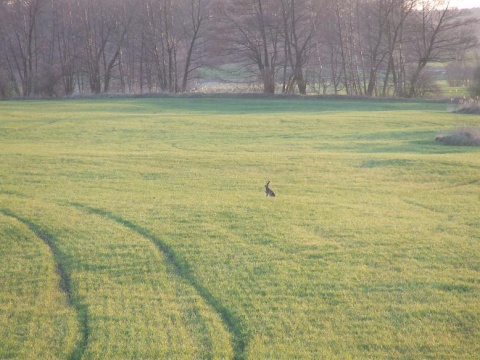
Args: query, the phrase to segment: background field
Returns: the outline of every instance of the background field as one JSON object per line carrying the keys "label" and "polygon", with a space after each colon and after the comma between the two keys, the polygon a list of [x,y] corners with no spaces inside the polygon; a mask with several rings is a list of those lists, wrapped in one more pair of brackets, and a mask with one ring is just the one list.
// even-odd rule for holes
{"label": "background field", "polygon": [[[452,129],[456,124],[480,125],[479,115],[455,115],[446,111],[446,105],[429,103],[322,100],[187,99],[179,98],[0,102],[0,358],[221,359],[320,359],[324,358],[475,359],[480,352],[480,148],[448,147],[434,142],[435,136]],[[265,198],[262,185],[269,179],[277,198]]]}

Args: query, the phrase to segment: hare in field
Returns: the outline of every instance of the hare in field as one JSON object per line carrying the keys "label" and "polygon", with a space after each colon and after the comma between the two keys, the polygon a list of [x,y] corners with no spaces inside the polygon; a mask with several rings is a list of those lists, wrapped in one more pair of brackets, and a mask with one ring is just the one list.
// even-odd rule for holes
{"label": "hare in field", "polygon": [[266,197],[275,197],[275,193],[269,188],[269,185],[270,181],[267,181],[266,186],[265,184]]}

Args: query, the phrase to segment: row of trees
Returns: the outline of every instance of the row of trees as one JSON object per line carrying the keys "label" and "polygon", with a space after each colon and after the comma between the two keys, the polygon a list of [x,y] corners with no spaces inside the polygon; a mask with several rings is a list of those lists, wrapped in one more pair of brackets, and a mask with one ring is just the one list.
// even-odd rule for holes
{"label": "row of trees", "polygon": [[451,61],[462,56],[477,43],[473,28],[477,21],[464,12],[450,7],[443,0],[0,0],[0,96],[57,96],[75,93],[142,92],[184,92],[198,75],[197,69],[235,63],[237,68],[254,75],[266,94],[277,91],[306,93],[309,88],[322,93],[344,92],[349,95],[414,96],[421,94],[426,75],[425,68],[429,63]]}

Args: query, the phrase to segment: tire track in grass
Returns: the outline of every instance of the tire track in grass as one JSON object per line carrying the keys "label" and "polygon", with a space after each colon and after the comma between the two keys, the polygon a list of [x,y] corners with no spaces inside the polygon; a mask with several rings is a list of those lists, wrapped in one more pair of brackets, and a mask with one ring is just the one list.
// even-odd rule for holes
{"label": "tire track in grass", "polygon": [[140,226],[111,212],[104,210],[92,207],[79,203],[72,203],[70,204],[89,213],[98,215],[108,219],[128,228],[152,242],[158,250],[162,252],[168,262],[174,269],[178,276],[182,277],[187,283],[191,285],[202,298],[221,318],[224,324],[232,337],[234,356],[233,360],[242,360],[247,358],[245,352],[248,341],[246,334],[243,332],[240,320],[227,308],[204,286],[197,280],[188,263],[174,252],[171,246],[153,234],[147,229]]}
{"label": "tire track in grass", "polygon": [[68,358],[70,360],[77,360],[81,359],[88,343],[88,320],[87,307],[74,297],[71,283],[71,279],[66,266],[62,259],[66,256],[56,247],[54,237],[41,229],[38,225],[31,221],[21,217],[7,209],[2,209],[0,212],[9,217],[13,218],[26,226],[34,233],[36,237],[43,241],[49,248],[54,260],[56,271],[60,278],[59,285],[60,290],[65,293],[68,303],[75,311],[77,315],[77,319],[81,336]]}

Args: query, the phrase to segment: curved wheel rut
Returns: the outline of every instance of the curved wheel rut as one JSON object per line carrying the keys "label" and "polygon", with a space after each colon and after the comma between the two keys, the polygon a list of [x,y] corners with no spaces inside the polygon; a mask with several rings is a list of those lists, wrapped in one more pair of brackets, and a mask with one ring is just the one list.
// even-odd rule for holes
{"label": "curved wheel rut", "polygon": [[81,303],[75,298],[71,284],[71,279],[66,266],[62,259],[64,256],[56,246],[54,237],[41,229],[38,225],[31,221],[21,217],[9,210],[3,208],[0,212],[7,216],[12,218],[27,226],[35,235],[38,238],[44,242],[49,248],[55,263],[56,270],[60,278],[59,287],[65,294],[69,304],[76,312],[80,330],[81,336],[68,358],[70,360],[77,360],[81,359],[88,343],[88,320],[87,309],[85,305]]}
{"label": "curved wheel rut", "polygon": [[79,203],[72,203],[72,205],[89,213],[98,215],[122,225],[135,232],[152,242],[163,254],[176,273],[195,289],[195,290],[212,309],[219,315],[228,331],[229,331],[232,337],[234,352],[234,360],[241,360],[246,358],[245,352],[247,345],[247,340],[246,336],[242,330],[240,320],[226,307],[204,286],[200,283],[194,275],[188,263],[178,256],[168,244],[153,234],[147,229],[140,226],[120,216],[102,209],[95,208]]}

